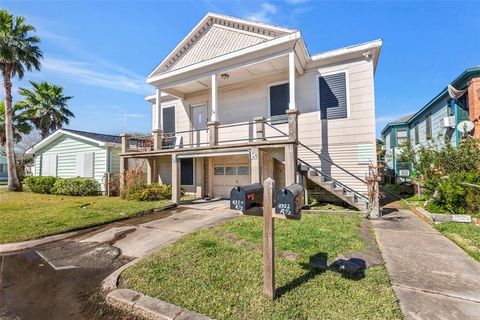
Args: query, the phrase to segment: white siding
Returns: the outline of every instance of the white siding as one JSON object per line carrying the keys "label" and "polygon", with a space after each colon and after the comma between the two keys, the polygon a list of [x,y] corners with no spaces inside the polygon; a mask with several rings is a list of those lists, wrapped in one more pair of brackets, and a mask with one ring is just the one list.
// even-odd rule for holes
{"label": "white siding", "polygon": [[36,174],[39,175],[45,175],[49,172],[45,165],[44,160],[50,156],[57,156],[57,176],[63,178],[69,178],[78,176],[76,166],[77,154],[82,153],[90,153],[93,157],[93,177],[103,186],[103,178],[106,171],[106,164],[105,149],[89,142],[68,136],[61,136],[47,146],[37,152],[35,156]]}

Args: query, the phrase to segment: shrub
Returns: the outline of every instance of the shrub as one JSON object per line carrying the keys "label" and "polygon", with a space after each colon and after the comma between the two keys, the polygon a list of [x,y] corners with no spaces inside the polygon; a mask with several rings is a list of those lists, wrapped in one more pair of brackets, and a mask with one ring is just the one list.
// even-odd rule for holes
{"label": "shrub", "polygon": [[59,195],[82,196],[88,196],[99,195],[100,191],[100,186],[99,182],[94,179],[82,178],[77,177],[77,178],[58,179],[55,183],[51,191],[53,193]]}
{"label": "shrub", "polygon": [[51,176],[29,176],[24,179],[24,182],[27,187],[31,192],[44,194],[48,194],[52,193],[52,189],[55,183],[59,178]]}
{"label": "shrub", "polygon": [[130,199],[131,195],[143,190],[146,185],[143,169],[140,167],[136,168],[132,168],[128,169],[125,173],[125,182],[124,187],[121,193],[121,198]]}
{"label": "shrub", "polygon": [[167,199],[171,199],[172,191],[171,185],[160,185],[155,183],[149,185],[143,186],[143,188],[132,193],[129,193],[127,198],[128,200],[147,201],[155,201]]}

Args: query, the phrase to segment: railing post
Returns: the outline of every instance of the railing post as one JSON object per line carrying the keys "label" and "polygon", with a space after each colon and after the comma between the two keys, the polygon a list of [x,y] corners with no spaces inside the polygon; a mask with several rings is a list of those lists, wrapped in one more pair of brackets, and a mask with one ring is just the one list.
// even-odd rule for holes
{"label": "railing post", "polygon": [[120,135],[121,139],[121,146],[122,144],[121,152],[124,153],[128,152],[129,146],[129,138],[132,137],[128,134],[124,133]]}
{"label": "railing post", "polygon": [[154,146],[154,150],[158,150],[162,149],[163,131],[162,129],[154,129],[152,132]]}
{"label": "railing post", "polygon": [[298,117],[299,111],[296,109],[290,109],[286,111],[288,119],[288,126],[289,140],[292,141],[298,141]]}
{"label": "railing post", "polygon": [[210,121],[207,123],[209,134],[208,132],[209,138],[209,144],[210,146],[214,146],[218,145],[218,130],[219,122],[217,121]]}
{"label": "railing post", "polygon": [[256,117],[252,120],[254,120],[255,130],[255,141],[261,141],[265,140],[265,123],[266,119],[267,118],[259,116],[261,117]]}

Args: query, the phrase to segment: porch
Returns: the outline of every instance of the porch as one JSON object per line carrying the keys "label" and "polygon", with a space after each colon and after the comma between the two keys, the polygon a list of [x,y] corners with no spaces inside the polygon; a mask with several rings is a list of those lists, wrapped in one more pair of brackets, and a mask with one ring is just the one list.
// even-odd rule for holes
{"label": "porch", "polygon": [[[128,159],[145,159],[147,170],[147,183],[172,184],[172,201],[178,203],[180,199],[181,189],[189,193],[193,193],[200,197],[221,198],[228,198],[230,191],[234,186],[260,182],[269,177],[274,177],[280,188],[296,182],[297,153],[298,111],[288,109],[284,123],[272,124],[272,120],[262,117],[258,117],[249,122],[221,125],[217,122],[209,122],[206,130],[191,130],[165,134],[160,130],[156,130],[152,136],[141,138],[133,138],[126,134],[122,135],[121,172],[125,172],[128,165]],[[125,182],[122,177],[121,183]]]}

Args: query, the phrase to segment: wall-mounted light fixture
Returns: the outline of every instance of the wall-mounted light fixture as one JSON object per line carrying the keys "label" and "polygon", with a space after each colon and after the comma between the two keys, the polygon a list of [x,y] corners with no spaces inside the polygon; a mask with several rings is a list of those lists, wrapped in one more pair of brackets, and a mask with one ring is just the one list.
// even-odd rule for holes
{"label": "wall-mounted light fixture", "polygon": [[224,80],[228,80],[230,77],[230,75],[226,73],[222,73],[224,74],[221,74],[221,78]]}

